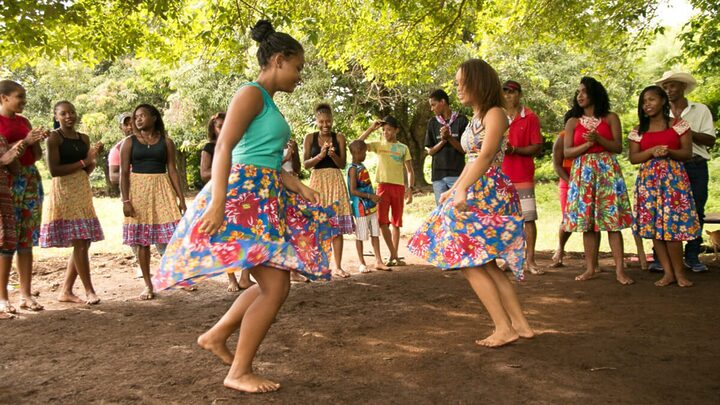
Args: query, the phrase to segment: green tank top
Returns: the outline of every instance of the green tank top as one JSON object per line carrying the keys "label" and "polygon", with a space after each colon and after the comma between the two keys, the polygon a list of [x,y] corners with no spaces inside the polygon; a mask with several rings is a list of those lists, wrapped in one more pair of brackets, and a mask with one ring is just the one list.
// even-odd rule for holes
{"label": "green tank top", "polygon": [[254,82],[249,82],[243,85],[251,85],[261,90],[264,104],[262,111],[252,121],[241,139],[232,151],[232,163],[251,165],[280,170],[283,156],[283,150],[291,135],[291,130],[286,120],[277,107],[272,98],[262,86]]}

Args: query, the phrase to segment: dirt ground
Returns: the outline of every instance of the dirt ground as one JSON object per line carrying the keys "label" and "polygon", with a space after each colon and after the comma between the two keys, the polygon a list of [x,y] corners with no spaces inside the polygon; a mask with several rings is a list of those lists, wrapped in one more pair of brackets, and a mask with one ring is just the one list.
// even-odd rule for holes
{"label": "dirt ground", "polygon": [[[521,300],[538,337],[495,350],[477,347],[473,341],[492,332],[490,319],[459,272],[443,273],[413,261],[406,252],[411,265],[390,273],[378,272],[327,283],[296,284],[255,359],[258,371],[284,384],[279,392],[259,395],[242,394],[224,388],[221,383],[229,367],[195,345],[195,339],[223,314],[237,294],[225,292],[224,279],[205,283],[196,292],[176,291],[163,293],[153,302],[136,301],[142,282],[134,278],[133,260],[127,256],[95,255],[92,259],[94,280],[103,303],[93,306],[54,303],[56,284],[61,282],[64,260],[57,258],[38,263],[35,286],[48,310],[38,313],[21,312],[19,319],[0,321],[0,404],[128,404],[317,403],[390,403],[394,404],[469,403],[682,403],[705,404],[720,402],[720,316],[719,305],[720,267],[707,256],[712,271],[689,277],[697,284],[690,289],[653,287],[659,276],[632,268],[630,274],[638,283],[628,287],[618,285],[609,271],[588,282],[573,281],[583,262],[579,253],[566,260],[568,266],[543,276],[528,275],[517,287]],[[348,269],[355,270],[355,249],[351,241],[344,250]],[[542,253],[540,264],[549,265],[549,253]],[[608,268],[612,260],[606,255],[600,263]]]}

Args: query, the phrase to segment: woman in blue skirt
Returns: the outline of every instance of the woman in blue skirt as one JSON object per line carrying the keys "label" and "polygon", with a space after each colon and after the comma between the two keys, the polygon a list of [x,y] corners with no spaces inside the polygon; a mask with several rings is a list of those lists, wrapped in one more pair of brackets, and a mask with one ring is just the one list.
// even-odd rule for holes
{"label": "woman in blue skirt", "polygon": [[[272,99],[277,92],[292,92],[300,80],[300,73],[304,64],[304,52],[300,43],[287,34],[275,32],[270,22],[261,19],[252,30],[252,36],[259,44],[257,55],[261,70],[258,79],[241,87],[230,103],[225,121],[217,141],[212,169],[212,181],[203,189],[178,225],[154,280],[157,289],[191,285],[202,279],[247,268],[258,283],[243,292],[217,324],[198,338],[198,344],[232,366],[224,381],[225,387],[246,392],[268,392],[277,390],[281,385],[253,373],[252,363],[257,350],[288,294],[290,286],[290,271],[298,271],[310,279],[329,278],[327,254],[336,229],[328,220],[335,216],[332,209],[319,207],[319,194],[303,185],[297,177],[281,170],[283,149],[291,135],[290,127]],[[227,348],[226,341],[238,328],[240,332],[235,354]]]}

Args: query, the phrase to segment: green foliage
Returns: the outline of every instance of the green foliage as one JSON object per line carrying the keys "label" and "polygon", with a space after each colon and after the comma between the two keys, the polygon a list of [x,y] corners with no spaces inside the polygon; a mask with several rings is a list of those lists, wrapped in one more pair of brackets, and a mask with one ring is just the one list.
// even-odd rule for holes
{"label": "green foliage", "polygon": [[720,70],[720,9],[716,0],[691,0],[691,3],[698,12],[687,24],[681,38],[684,45],[684,53],[688,56],[699,59],[698,70],[705,73],[713,73],[717,74]]}

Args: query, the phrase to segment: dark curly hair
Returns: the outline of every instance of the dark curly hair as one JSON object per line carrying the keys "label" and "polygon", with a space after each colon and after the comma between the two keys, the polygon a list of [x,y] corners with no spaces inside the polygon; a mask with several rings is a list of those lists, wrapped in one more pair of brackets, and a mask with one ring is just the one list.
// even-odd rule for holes
{"label": "dark curly hair", "polygon": [[133,111],[132,117],[133,117],[132,125],[135,133],[138,133],[138,129],[135,125],[135,116],[138,110],[143,109],[147,111],[153,116],[155,117],[155,121],[153,130],[158,133],[162,135],[166,135],[165,125],[163,121],[162,116],[158,109],[152,105],[148,104],[139,104]]}
{"label": "dark curly hair", "polygon": [[216,121],[222,119],[223,121],[226,117],[226,113],[224,112],[218,112],[211,117],[208,123],[208,139],[212,142],[216,141],[217,139],[218,134],[215,133],[215,125]]}
{"label": "dark curly hair", "polygon": [[332,115],[332,109],[329,103],[320,103],[318,104],[317,104],[314,110],[316,115],[321,113],[324,114]]}
{"label": "dark curly hair", "polygon": [[267,20],[259,20],[251,30],[252,39],[259,43],[257,54],[257,58],[260,66],[265,68],[274,54],[280,53],[286,57],[302,54],[304,50],[301,44],[296,40],[286,33],[276,32],[273,27],[271,22]]}
{"label": "dark curly hair", "polygon": [[[603,85],[594,78],[585,76],[580,80],[580,84],[584,85],[587,95],[591,102],[594,108],[594,116],[597,118],[602,118],[608,115],[610,111],[610,103],[607,91]],[[584,115],[584,109],[579,104],[577,100],[578,91],[576,91],[573,99],[571,111],[571,117],[578,118]]]}
{"label": "dark curly hair", "polygon": [[644,95],[649,92],[653,92],[663,99],[663,104],[662,113],[667,123],[671,120],[670,111],[671,107],[669,101],[669,97],[662,87],[655,85],[651,85],[642,90],[639,97],[638,104],[638,113],[639,123],[638,132],[642,134],[648,131],[650,123],[650,117],[645,114],[643,107]]}

